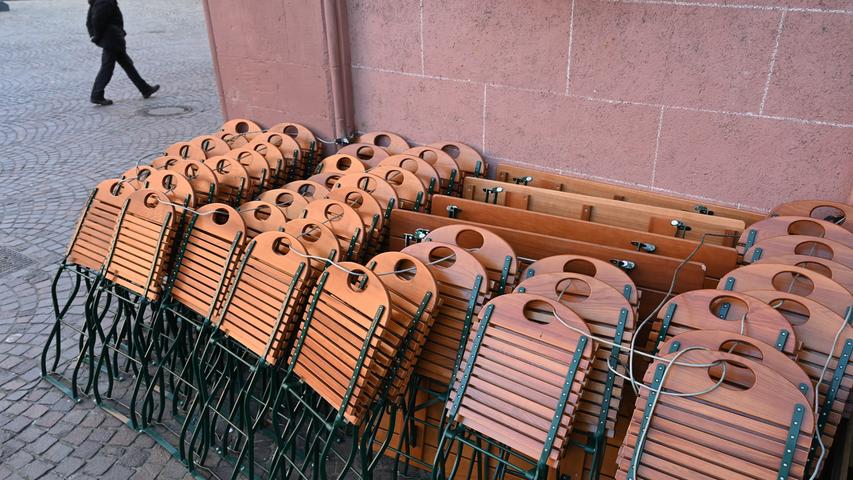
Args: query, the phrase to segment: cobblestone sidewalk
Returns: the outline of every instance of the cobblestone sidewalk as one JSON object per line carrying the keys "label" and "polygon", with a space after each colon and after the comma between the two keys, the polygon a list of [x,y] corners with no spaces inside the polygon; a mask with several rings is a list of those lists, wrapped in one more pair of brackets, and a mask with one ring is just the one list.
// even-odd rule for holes
{"label": "cobblestone sidewalk", "polygon": [[117,103],[107,108],[88,104],[89,91],[100,61],[100,51],[89,42],[85,27],[86,2],[82,0],[30,0],[8,2],[12,12],[0,13],[0,478],[52,479],[61,478],[143,479],[186,477],[186,468],[145,435],[135,433],[85,399],[77,405],[39,377],[39,356],[53,320],[49,283],[70,236],[73,223],[90,189],[102,179],[121,174],[141,157],[162,150],[166,145],[217,129],[222,122],[200,0],[146,0],[142,2],[122,2],[131,57],[146,80],[163,85],[158,95],[144,101],[118,66],[106,95]]}

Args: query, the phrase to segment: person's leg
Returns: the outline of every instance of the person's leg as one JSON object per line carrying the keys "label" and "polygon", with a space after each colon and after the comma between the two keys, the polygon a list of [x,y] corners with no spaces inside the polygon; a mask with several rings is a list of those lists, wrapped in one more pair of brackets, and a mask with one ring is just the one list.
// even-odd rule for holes
{"label": "person's leg", "polygon": [[136,69],[131,58],[127,55],[126,51],[120,51],[117,55],[116,60],[126,73],[129,78],[140,92],[144,95],[148,94],[153,89],[141,76]]}
{"label": "person's leg", "polygon": [[102,49],[102,64],[94,82],[91,94],[91,101],[104,100],[105,89],[110,81],[113,74],[116,61],[115,51],[107,49]]}

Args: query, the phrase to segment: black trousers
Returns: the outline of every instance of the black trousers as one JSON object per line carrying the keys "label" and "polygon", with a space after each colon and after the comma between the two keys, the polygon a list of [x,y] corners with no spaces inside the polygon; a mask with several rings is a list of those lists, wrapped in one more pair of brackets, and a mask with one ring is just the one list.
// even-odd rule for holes
{"label": "black trousers", "polygon": [[102,55],[102,64],[94,82],[91,97],[94,100],[103,99],[105,89],[112,77],[116,62],[121,66],[129,78],[140,92],[145,93],[151,88],[140,75],[135,68],[133,62],[124,49],[119,50],[115,50],[104,48]]}

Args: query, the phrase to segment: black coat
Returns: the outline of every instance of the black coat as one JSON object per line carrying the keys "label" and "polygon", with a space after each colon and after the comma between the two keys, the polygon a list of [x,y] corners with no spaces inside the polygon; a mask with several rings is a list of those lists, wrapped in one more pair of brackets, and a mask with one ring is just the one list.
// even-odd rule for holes
{"label": "black coat", "polygon": [[112,50],[125,50],[125,32],[123,28],[123,17],[116,0],[89,0],[89,7],[86,24],[89,35],[93,43],[105,49]]}

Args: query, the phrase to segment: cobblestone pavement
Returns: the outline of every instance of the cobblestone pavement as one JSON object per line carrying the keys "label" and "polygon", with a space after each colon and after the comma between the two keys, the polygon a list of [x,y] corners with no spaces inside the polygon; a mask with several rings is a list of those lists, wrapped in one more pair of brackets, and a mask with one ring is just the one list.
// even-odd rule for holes
{"label": "cobblestone pavement", "polygon": [[[202,6],[200,0],[149,0],[123,3],[129,52],[146,81],[163,85],[158,95],[144,101],[118,66],[106,95],[117,102],[111,107],[96,107],[87,103],[91,85],[99,65],[101,51],[89,42],[84,24],[87,6],[85,0],[30,0],[8,2],[12,12],[0,13],[0,478],[102,478],[106,479],[179,478],[187,476],[185,468],[147,436],[136,433],[86,399],[76,404],[40,377],[38,359],[53,320],[49,284],[89,190],[102,179],[120,175],[141,157],[161,150],[168,144],[216,130],[222,121],[205,29]],[[180,115],[155,115],[186,110]],[[183,109],[159,109],[155,107],[187,107]]]}

